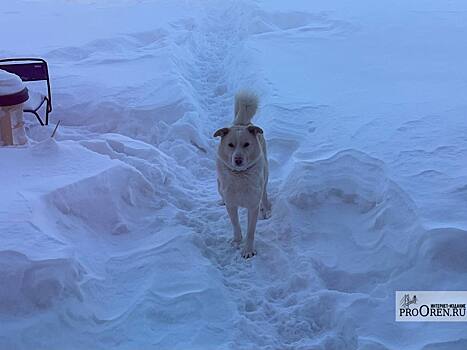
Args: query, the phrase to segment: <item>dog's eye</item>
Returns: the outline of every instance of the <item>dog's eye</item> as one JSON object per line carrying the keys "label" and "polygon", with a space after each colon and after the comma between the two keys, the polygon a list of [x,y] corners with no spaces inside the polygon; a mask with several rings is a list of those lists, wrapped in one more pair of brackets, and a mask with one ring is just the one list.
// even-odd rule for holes
{"label": "dog's eye", "polygon": [[249,146],[250,145],[247,141],[244,145],[245,148]]}
{"label": "dog's eye", "polygon": [[229,143],[228,146],[232,148],[235,146],[231,143]]}

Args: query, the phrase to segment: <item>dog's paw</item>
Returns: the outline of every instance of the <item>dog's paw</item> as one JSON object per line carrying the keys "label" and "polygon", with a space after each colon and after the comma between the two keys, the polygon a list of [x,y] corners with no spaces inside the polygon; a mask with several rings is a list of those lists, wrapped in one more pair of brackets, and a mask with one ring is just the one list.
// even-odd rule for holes
{"label": "dog's paw", "polygon": [[231,240],[230,241],[231,246],[238,249],[242,241],[242,237],[241,236],[238,238],[234,238]]}
{"label": "dog's paw", "polygon": [[272,215],[271,209],[268,209],[264,207],[261,207],[259,212],[258,219],[261,220],[265,220],[269,219]]}
{"label": "dog's paw", "polygon": [[246,259],[247,259],[251,258],[257,254],[255,249],[253,248],[251,248],[245,247],[242,252],[242,257]]}

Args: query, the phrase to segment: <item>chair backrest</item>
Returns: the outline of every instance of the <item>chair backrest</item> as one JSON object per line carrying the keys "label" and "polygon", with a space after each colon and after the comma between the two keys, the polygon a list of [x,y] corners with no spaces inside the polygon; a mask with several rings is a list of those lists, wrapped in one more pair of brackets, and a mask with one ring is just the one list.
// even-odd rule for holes
{"label": "chair backrest", "polygon": [[4,70],[17,75],[25,82],[30,81],[34,81],[49,80],[47,62],[41,59],[0,59],[0,69]]}

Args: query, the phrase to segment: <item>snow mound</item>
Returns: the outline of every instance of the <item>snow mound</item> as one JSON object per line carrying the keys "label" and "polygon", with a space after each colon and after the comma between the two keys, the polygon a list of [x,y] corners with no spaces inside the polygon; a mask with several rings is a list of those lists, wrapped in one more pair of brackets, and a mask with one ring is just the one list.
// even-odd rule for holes
{"label": "snow mound", "polygon": [[[467,254],[465,253],[467,250],[467,231],[453,228],[444,228],[442,229],[436,229],[427,231],[423,238],[420,248],[420,253],[425,263],[432,268],[440,269],[448,272],[467,273]],[[449,255],[445,253],[449,251]]]}
{"label": "snow mound", "polygon": [[149,205],[154,190],[151,184],[142,176],[129,167],[123,166],[116,166],[95,176],[57,189],[45,196],[46,200],[60,211],[63,216],[71,216],[79,219],[83,224],[98,232],[116,234],[129,233],[141,218],[140,208]]}
{"label": "snow mound", "polygon": [[[167,203],[184,210],[188,210],[192,208],[193,204],[185,190],[194,190],[195,186],[187,169],[181,166],[172,158],[155,146],[117,134],[103,134],[97,138],[81,141],[82,145],[91,150],[100,154],[105,155],[113,159],[117,159],[126,164],[144,178],[153,190],[151,205],[154,208],[159,208]],[[185,152],[185,155],[190,154],[190,152]]]}
{"label": "snow mound", "polygon": [[[121,255],[112,256],[106,263],[107,267],[104,278],[92,279],[83,286],[83,292],[91,303],[94,320],[106,335],[113,335],[108,339],[113,339],[111,344],[118,344],[121,333],[133,339],[136,349],[152,345],[158,348],[202,348],[216,344],[222,344],[226,341],[223,327],[230,327],[235,311],[226,291],[219,278],[219,273],[194,247],[189,236],[181,237],[166,230],[156,237],[149,247]],[[173,335],[181,333],[186,334],[181,340]],[[138,337],[143,330],[148,337]],[[139,322],[143,318],[145,323]]]}
{"label": "snow mound", "polygon": [[[337,153],[329,158],[316,161],[297,161],[280,188],[273,204],[273,217],[271,222],[265,223],[269,238],[288,248],[291,244],[299,262],[306,262],[302,270],[311,275],[323,288],[347,293],[354,292],[370,292],[387,281],[394,272],[403,268],[408,260],[400,258],[412,251],[420,231],[416,209],[409,196],[387,176],[383,162],[356,150],[346,150]],[[259,226],[258,235],[261,242],[261,226]]]}
{"label": "snow mound", "polygon": [[289,11],[285,12],[281,11],[268,12],[264,11],[257,11],[248,28],[250,34],[282,34],[298,36],[303,35],[311,36],[338,35],[352,29],[351,24],[347,22],[330,18],[329,14],[321,13],[315,13],[296,11]]}
{"label": "snow mound", "polygon": [[[339,203],[347,207],[352,207],[359,216],[365,216],[369,229],[373,232],[371,237],[353,237],[362,244],[381,241],[401,251],[406,249],[409,236],[405,235],[404,229],[384,240],[384,236],[389,230],[406,228],[417,222],[415,206],[405,192],[396,184],[387,177],[384,163],[361,152],[353,150],[345,150],[337,153],[330,158],[314,162],[308,161],[298,161],[282,186],[281,196],[285,201],[284,206],[278,210],[283,216],[290,211],[307,212],[312,215],[327,206]],[[339,218],[339,213],[332,213],[335,218]],[[284,208],[288,210],[281,213]]]}
{"label": "snow mound", "polygon": [[63,258],[39,260],[30,260],[26,255],[13,251],[0,251],[0,279],[2,282],[0,286],[0,314],[5,315],[17,316],[31,313],[51,308],[55,304],[70,298],[82,300],[82,296],[79,285],[84,272],[83,268],[74,260],[70,258]]}
{"label": "snow mound", "polygon": [[[80,141],[82,151],[91,154],[104,165],[101,170],[65,181],[61,184],[55,182],[55,186],[42,196],[44,212],[51,208],[56,211],[58,219],[46,225],[44,229],[47,230],[50,224],[54,226],[58,224],[67,231],[85,227],[91,231],[116,235],[144,231],[154,222],[155,217],[162,219],[170,217],[171,207],[189,210],[194,206],[187,192],[196,185],[187,183],[189,177],[187,170],[178,166],[173,159],[157,148],[147,143],[116,134],[104,134],[94,138]],[[68,164],[79,162],[79,157],[71,157],[67,146],[51,141],[45,141],[36,145],[31,152],[35,158],[53,155]]]}

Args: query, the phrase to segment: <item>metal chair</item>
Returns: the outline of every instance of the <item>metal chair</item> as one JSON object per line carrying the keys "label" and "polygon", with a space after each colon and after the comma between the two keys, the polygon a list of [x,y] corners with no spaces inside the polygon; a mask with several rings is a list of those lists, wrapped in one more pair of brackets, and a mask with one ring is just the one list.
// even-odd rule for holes
{"label": "metal chair", "polygon": [[[24,111],[34,114],[42,126],[48,125],[49,117],[49,113],[52,112],[52,103],[50,81],[47,62],[45,60],[38,58],[11,58],[7,59],[0,59],[0,69],[18,75],[24,82],[41,81],[46,81],[47,85],[47,95],[39,94],[38,93],[30,94],[30,102],[26,104]],[[45,124],[39,115],[38,111],[44,104],[46,102],[45,115]],[[39,97],[37,103],[34,99],[34,94]]]}

